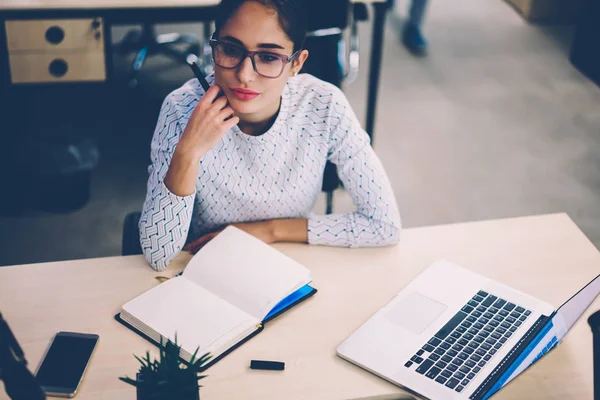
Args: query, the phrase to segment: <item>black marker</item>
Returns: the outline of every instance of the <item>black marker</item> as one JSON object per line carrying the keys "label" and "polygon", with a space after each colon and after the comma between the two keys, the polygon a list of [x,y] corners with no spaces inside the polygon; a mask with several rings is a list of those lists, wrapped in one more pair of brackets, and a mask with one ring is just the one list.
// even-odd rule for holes
{"label": "black marker", "polygon": [[250,368],[252,369],[269,370],[284,370],[285,363],[281,362],[273,361],[251,360]]}
{"label": "black marker", "polygon": [[194,74],[195,75],[206,92],[209,90],[210,86],[209,84],[204,77],[201,71],[196,63],[197,57],[190,55],[186,60],[187,62],[190,66]]}

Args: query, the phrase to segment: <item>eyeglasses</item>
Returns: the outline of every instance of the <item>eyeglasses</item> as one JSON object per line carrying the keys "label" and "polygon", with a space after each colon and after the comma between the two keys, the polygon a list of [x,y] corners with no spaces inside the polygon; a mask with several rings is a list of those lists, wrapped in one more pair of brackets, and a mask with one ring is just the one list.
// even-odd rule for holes
{"label": "eyeglasses", "polygon": [[214,63],[218,66],[225,69],[235,69],[239,67],[247,57],[250,57],[254,70],[260,75],[267,78],[278,78],[283,72],[285,65],[293,61],[299,55],[300,49],[290,56],[273,52],[265,51],[247,51],[244,47],[215,39],[213,34],[209,41],[212,50]]}

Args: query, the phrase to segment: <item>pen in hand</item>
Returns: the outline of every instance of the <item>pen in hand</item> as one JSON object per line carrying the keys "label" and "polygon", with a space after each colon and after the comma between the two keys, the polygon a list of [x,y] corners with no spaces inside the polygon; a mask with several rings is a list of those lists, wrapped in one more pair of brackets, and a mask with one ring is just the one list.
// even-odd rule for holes
{"label": "pen in hand", "polygon": [[[195,55],[191,54],[186,58],[186,61],[190,67],[206,93],[209,90],[210,86],[201,71],[196,62],[199,59]],[[225,95],[220,91],[217,97],[218,98]],[[232,117],[229,117],[225,120],[228,120]]]}
{"label": "pen in hand", "polygon": [[187,58],[186,60],[187,62],[190,66],[194,74],[199,81],[203,88],[206,93],[210,87],[210,86],[204,77],[198,66],[196,62],[197,58],[195,55],[190,54]]}

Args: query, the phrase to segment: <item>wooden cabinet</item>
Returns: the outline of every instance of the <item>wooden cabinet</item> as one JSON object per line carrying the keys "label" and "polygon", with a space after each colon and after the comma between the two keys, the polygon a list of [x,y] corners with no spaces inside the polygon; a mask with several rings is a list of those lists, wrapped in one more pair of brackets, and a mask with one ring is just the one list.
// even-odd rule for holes
{"label": "wooden cabinet", "polygon": [[9,57],[10,73],[12,83],[41,83],[54,82],[101,81],[106,80],[106,70],[104,30],[102,18],[88,18],[83,19],[11,20],[6,20],[6,40]]}

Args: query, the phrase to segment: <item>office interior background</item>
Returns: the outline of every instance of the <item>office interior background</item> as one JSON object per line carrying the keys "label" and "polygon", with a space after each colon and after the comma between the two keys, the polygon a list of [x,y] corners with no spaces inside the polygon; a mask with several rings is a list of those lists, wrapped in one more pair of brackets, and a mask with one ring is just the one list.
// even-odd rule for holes
{"label": "office interior background", "polygon": [[[405,227],[412,227],[566,211],[597,247],[600,240],[600,87],[571,64],[570,55],[578,18],[567,16],[572,10],[544,22],[528,21],[510,1],[498,0],[430,0],[422,29],[430,44],[426,57],[415,57],[401,44],[400,33],[409,2],[397,0],[395,10],[388,15],[373,144],[390,178]],[[162,56],[151,57],[143,68],[134,90],[127,85],[133,54],[114,54],[112,69],[116,77],[110,86],[97,88],[51,85],[31,90],[23,107],[27,109],[27,121],[2,113],[1,141],[11,143],[16,163],[2,172],[5,177],[0,184],[0,266],[120,255],[124,216],[141,209],[145,195],[150,142],[163,98],[193,76],[189,67]],[[90,171],[90,199],[76,210],[50,210],[40,192],[46,152],[65,142],[64,131],[74,144],[94,143],[98,151],[98,161]],[[371,20],[359,24],[361,64],[357,80],[342,87],[361,122],[365,123]],[[159,25],[159,32],[192,32],[203,36],[202,24]],[[352,210],[352,202],[341,188],[334,193],[334,212]],[[112,29],[112,40],[117,43],[132,26],[119,26]],[[324,212],[324,194],[314,212]],[[56,102],[57,92],[66,102]]]}

